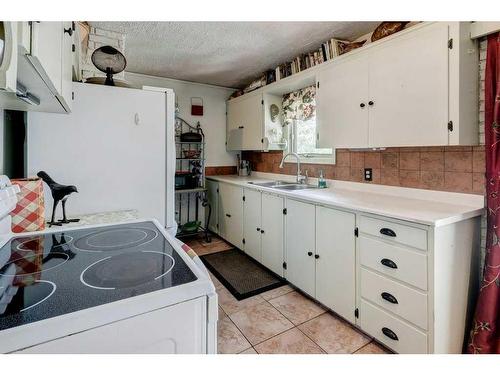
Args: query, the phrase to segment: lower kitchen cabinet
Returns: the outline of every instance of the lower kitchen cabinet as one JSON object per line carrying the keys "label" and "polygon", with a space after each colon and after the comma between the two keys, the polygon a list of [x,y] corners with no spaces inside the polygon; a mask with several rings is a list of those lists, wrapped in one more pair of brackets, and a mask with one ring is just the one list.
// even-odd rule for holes
{"label": "lower kitchen cabinet", "polygon": [[219,183],[219,234],[226,240],[238,248],[243,249],[243,188],[231,184]]}
{"label": "lower kitchen cabinet", "polygon": [[283,276],[284,244],[284,198],[272,194],[262,193],[262,215],[261,234],[262,264],[278,275]]}
{"label": "lower kitchen cabinet", "polygon": [[286,233],[286,279],[300,289],[311,296],[315,297],[315,205],[301,202],[287,198]]}
{"label": "lower kitchen cabinet", "polygon": [[284,220],[283,218],[284,198],[277,196],[250,189],[245,189],[244,196],[244,213],[243,217],[244,227],[244,238],[245,240],[244,251],[250,256],[278,275],[283,277],[283,252],[284,248],[283,241]]}
{"label": "lower kitchen cabinet", "polygon": [[355,237],[354,233],[356,218],[356,214],[288,199],[287,203],[286,228],[286,259],[287,267],[286,276],[287,280],[311,296],[349,321],[355,323],[356,284]]}
{"label": "lower kitchen cabinet", "polygon": [[354,232],[356,215],[351,213],[320,206],[316,206],[316,256],[316,299],[350,322],[355,324],[355,298],[356,290],[355,285],[356,281],[355,276],[355,237]]}
{"label": "lower kitchen cabinet", "polygon": [[219,233],[224,238],[307,294],[397,353],[421,354],[428,353],[461,353],[465,337],[469,301],[474,300],[479,281],[478,270],[480,239],[480,217],[476,216],[446,225],[432,226],[361,212],[350,212],[312,202],[308,203],[255,189],[219,182]]}
{"label": "lower kitchen cabinet", "polygon": [[256,190],[249,189],[245,189],[244,194],[244,212],[243,217],[244,239],[245,240],[244,247],[244,251],[250,256],[259,262],[262,262],[262,255],[261,240],[263,229],[261,228],[262,214],[262,209],[261,192]]}

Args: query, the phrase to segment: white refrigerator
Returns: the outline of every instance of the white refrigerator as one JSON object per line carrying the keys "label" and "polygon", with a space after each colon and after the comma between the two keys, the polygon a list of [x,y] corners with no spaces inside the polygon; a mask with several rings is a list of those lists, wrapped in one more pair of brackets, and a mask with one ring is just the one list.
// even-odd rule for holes
{"label": "white refrigerator", "polygon": [[[79,192],[70,196],[67,203],[68,216],[134,209],[138,210],[140,218],[157,218],[172,234],[176,231],[174,198],[175,162],[174,120],[175,114],[175,101],[173,89],[146,87],[142,89],[125,88],[78,83],[73,83],[74,96],[73,109],[70,114],[28,113],[27,140],[27,166],[28,176],[35,176],[38,171],[45,170],[57,183],[75,185]],[[50,215],[52,200],[49,189],[45,186],[45,198],[46,216]]]}

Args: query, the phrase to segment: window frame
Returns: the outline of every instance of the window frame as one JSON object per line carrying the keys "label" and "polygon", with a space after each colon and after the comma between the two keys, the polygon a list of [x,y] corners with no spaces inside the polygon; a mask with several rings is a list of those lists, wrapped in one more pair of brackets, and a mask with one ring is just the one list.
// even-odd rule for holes
{"label": "window frame", "polygon": [[[301,163],[314,164],[335,164],[335,149],[332,148],[332,154],[318,154],[320,153],[301,154],[297,153],[297,121],[301,120],[292,120],[292,123],[288,127],[287,142],[287,146],[284,152],[294,152],[298,154]],[[288,162],[296,163],[296,159],[289,159]]]}

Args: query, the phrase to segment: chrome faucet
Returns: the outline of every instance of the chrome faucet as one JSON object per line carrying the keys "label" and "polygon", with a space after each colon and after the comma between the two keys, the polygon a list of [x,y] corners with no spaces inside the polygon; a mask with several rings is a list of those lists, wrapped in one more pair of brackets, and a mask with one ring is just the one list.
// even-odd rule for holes
{"label": "chrome faucet", "polygon": [[300,164],[300,157],[297,153],[293,152],[286,153],[283,157],[279,166],[279,168],[283,168],[285,159],[290,155],[295,157],[297,161],[297,175],[296,179],[298,184],[302,184],[307,183],[307,176],[305,176],[301,175]]}

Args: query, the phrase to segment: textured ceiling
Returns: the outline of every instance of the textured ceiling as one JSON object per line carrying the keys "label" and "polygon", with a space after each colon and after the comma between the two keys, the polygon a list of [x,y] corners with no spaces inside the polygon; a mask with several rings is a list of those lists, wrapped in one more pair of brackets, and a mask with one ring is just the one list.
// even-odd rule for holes
{"label": "textured ceiling", "polygon": [[290,60],[299,54],[319,47],[321,43],[332,37],[348,40],[352,40],[373,30],[379,22],[89,22],[92,26],[125,34],[125,53],[127,60],[127,71],[132,72],[230,87],[241,87],[250,82],[265,70],[276,67],[280,63]]}

